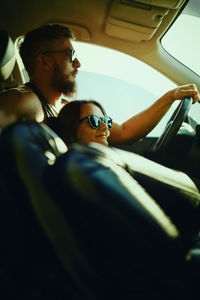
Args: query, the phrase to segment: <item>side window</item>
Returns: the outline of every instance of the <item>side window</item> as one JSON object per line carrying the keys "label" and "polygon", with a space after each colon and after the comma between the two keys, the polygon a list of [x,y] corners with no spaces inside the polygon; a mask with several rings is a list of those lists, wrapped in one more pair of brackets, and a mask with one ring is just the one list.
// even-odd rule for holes
{"label": "side window", "polygon": [[200,35],[195,33],[198,33],[200,29],[200,1],[190,0],[182,12],[177,19],[169,29],[163,37],[161,41],[162,45],[169,54],[189,68],[194,72],[200,76],[199,52],[200,54]]}

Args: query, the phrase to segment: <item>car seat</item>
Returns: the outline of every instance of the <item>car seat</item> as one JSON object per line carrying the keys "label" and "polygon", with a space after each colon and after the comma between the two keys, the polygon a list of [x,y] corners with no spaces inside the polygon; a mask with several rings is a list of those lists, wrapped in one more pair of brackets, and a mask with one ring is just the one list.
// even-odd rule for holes
{"label": "car seat", "polygon": [[[1,235],[3,243],[1,250],[1,278],[5,285],[18,287],[22,285],[28,287],[22,297],[32,292],[42,299],[55,299],[55,293],[59,293],[59,299],[121,299],[145,299],[151,295],[155,299],[177,299],[180,295],[183,300],[187,293],[187,263],[186,259],[188,248],[181,236],[180,231],[163,210],[126,169],[127,162],[115,149],[101,148],[77,144],[67,152],[66,146],[56,134],[43,124],[39,124],[32,122],[19,122],[4,129],[0,138],[0,163],[6,190],[9,195],[9,201],[1,200]],[[196,197],[198,201],[198,192]]]}
{"label": "car seat", "polygon": [[[72,300],[71,292],[73,289],[73,284],[56,255],[54,249],[49,241],[40,224],[31,203],[30,187],[37,192],[41,199],[45,199],[46,196],[42,186],[44,171],[48,164],[53,163],[56,157],[66,151],[66,147],[61,140],[57,144],[57,136],[48,128],[43,125],[39,125],[33,122],[19,122],[4,129],[0,137],[0,180],[4,193],[1,192],[0,227],[1,242],[0,249],[0,277],[1,283],[4,289],[0,289],[1,299],[6,288],[8,299],[65,299],[68,297]],[[28,177],[25,183],[21,176],[24,171]],[[75,299],[80,299],[75,297],[76,291],[72,294]],[[28,162],[33,165],[27,166]]]}

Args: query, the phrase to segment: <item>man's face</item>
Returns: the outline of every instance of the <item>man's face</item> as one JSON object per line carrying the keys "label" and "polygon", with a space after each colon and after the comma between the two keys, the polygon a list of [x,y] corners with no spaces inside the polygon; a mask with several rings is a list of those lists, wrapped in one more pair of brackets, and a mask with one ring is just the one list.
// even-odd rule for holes
{"label": "man's face", "polygon": [[[76,57],[72,62],[71,60],[70,53],[60,52],[55,52],[52,56],[53,61],[53,65],[51,81],[51,85],[57,92],[62,93],[66,96],[71,97],[76,93],[76,81],[75,79],[78,72],[78,68],[80,67],[80,63]],[[73,49],[73,47],[69,39],[63,37],[55,47],[55,50],[62,50]]]}

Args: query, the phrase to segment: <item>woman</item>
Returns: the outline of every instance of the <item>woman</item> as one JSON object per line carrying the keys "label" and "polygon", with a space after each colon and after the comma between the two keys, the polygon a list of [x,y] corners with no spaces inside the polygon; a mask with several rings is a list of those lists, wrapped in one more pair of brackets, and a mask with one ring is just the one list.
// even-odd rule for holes
{"label": "woman", "polygon": [[60,112],[57,118],[56,125],[57,129],[53,128],[61,137],[67,145],[69,145],[74,142],[88,143],[93,142],[100,143],[107,146],[108,145],[107,138],[109,136],[112,125],[112,119],[106,115],[105,111],[101,104],[96,101],[92,100],[77,100],[71,102],[63,107]]}

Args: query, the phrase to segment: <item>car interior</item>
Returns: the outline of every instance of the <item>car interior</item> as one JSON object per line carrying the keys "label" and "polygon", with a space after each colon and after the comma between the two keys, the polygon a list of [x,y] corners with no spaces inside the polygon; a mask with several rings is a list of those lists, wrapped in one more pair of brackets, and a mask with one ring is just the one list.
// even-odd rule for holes
{"label": "car interior", "polygon": [[[200,189],[198,168],[200,159],[199,124],[187,117],[192,104],[192,99],[186,98],[181,101],[168,121],[163,133],[158,137],[152,139],[147,137],[131,145],[124,145],[105,147],[95,144],[88,145],[76,144],[69,149],[58,135],[45,124],[22,120],[12,124],[0,131],[0,168],[1,218],[0,275],[2,287],[2,295],[5,290],[9,299],[135,299],[195,299],[198,291],[199,269],[199,219]],[[199,75],[171,56],[162,46],[160,40],[173,24],[184,9],[190,5],[190,14],[199,8],[197,1],[171,0],[116,0],[44,1],[37,0],[32,3],[25,1],[3,3],[0,24],[0,90],[9,89],[25,82],[24,71],[17,58],[17,40],[31,29],[47,24],[60,24],[68,26],[74,31],[77,41],[109,48],[125,53],[146,63],[177,84],[195,83],[199,87]],[[184,128],[184,123],[193,128],[192,133]]]}

